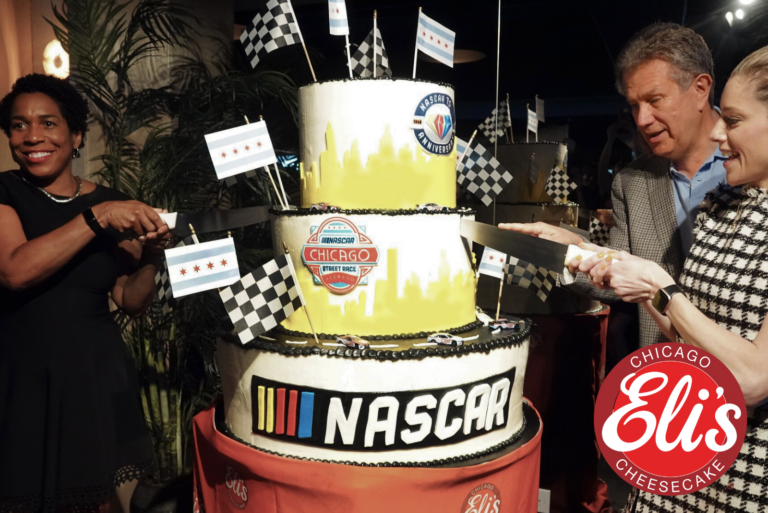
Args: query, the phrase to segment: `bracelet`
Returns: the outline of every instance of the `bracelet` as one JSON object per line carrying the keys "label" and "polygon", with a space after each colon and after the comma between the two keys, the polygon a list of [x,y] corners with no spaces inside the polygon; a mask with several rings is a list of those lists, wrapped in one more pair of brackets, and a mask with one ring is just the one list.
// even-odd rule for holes
{"label": "bracelet", "polygon": [[101,226],[91,208],[91,206],[83,210],[82,214],[87,224],[93,232],[97,235],[99,235],[104,232],[104,228]]}

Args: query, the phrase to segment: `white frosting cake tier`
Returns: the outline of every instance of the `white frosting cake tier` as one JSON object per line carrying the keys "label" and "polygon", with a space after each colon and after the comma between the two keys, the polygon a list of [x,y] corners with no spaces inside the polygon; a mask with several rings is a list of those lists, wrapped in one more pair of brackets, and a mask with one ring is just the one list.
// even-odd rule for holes
{"label": "white frosting cake tier", "polygon": [[454,129],[455,119],[452,87],[427,82],[406,80],[359,79],[313,83],[299,89],[299,113],[301,184],[301,206],[305,208],[321,202],[345,208],[415,209],[418,204],[431,202],[454,208],[456,187]]}
{"label": "white frosting cake tier", "polygon": [[258,448],[285,456],[361,464],[432,463],[449,458],[469,458],[512,442],[523,426],[522,393],[528,350],[527,331],[518,342],[495,348],[448,356],[434,355],[417,359],[387,360],[375,358],[356,358],[315,354],[289,356],[260,349],[248,349],[223,341],[219,343],[217,358],[223,386],[226,424],[236,437]]}
{"label": "white frosting cake tier", "polygon": [[[465,325],[475,320],[475,298],[476,278],[470,255],[460,235],[461,213],[411,213],[403,215],[330,213],[320,215],[293,213],[275,215],[272,220],[274,248],[287,246],[297,273],[298,281],[317,333],[361,335],[390,335],[443,330]],[[302,311],[283,321],[282,326],[287,329],[306,333],[312,331]]]}

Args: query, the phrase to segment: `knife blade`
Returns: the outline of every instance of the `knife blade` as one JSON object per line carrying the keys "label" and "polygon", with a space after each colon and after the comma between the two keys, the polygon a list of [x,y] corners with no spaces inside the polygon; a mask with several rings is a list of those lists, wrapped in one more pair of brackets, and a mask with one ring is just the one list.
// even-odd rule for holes
{"label": "knife blade", "polygon": [[461,236],[479,244],[496,250],[519,259],[562,275],[562,281],[567,284],[572,283],[575,279],[568,269],[568,263],[578,255],[587,258],[595,253],[578,247],[574,245],[567,245],[514,231],[501,229],[494,226],[462,218],[460,230]]}
{"label": "knife blade", "polygon": [[269,210],[276,207],[268,205],[266,206],[248,207],[240,209],[202,211],[187,213],[167,213],[159,214],[173,232],[180,237],[191,235],[190,224],[194,227],[196,234],[230,230],[263,222],[269,220]]}

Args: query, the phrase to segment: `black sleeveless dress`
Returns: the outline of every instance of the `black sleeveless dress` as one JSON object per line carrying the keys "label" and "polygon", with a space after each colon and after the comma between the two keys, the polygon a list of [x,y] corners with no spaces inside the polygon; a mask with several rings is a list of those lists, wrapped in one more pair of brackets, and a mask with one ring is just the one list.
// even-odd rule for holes
{"label": "black sleeveless dress", "polygon": [[[42,283],[22,292],[15,292],[0,286],[0,512],[25,511],[92,510],[107,500],[116,485],[140,477],[152,466],[153,450],[143,416],[136,369],[109,310],[108,296],[118,276],[126,272],[118,255],[118,232],[107,232],[97,237],[60,270]],[[18,213],[28,241],[59,228],[79,215],[86,208],[107,201],[130,199],[124,194],[102,186],[65,204],[56,203],[34,187],[21,180],[17,172],[2,172],[0,176],[0,204],[10,206]]]}

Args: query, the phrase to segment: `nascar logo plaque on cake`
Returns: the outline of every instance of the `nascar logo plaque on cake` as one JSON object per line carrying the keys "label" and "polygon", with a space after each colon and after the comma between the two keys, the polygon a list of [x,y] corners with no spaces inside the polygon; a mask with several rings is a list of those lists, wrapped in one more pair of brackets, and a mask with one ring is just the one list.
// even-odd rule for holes
{"label": "nascar logo plaque on cake", "polygon": [[350,220],[340,217],[333,217],[323,222],[320,226],[311,228],[312,234],[302,249],[302,260],[312,273],[316,281],[324,286],[331,292],[337,294],[346,294],[355,289],[379,262],[379,249],[364,232],[366,227],[358,227]]}
{"label": "nascar logo plaque on cake", "polygon": [[452,98],[446,94],[436,93],[425,96],[419,103],[414,114],[414,133],[419,143],[426,152],[438,155],[449,155],[454,147],[454,107]]}

